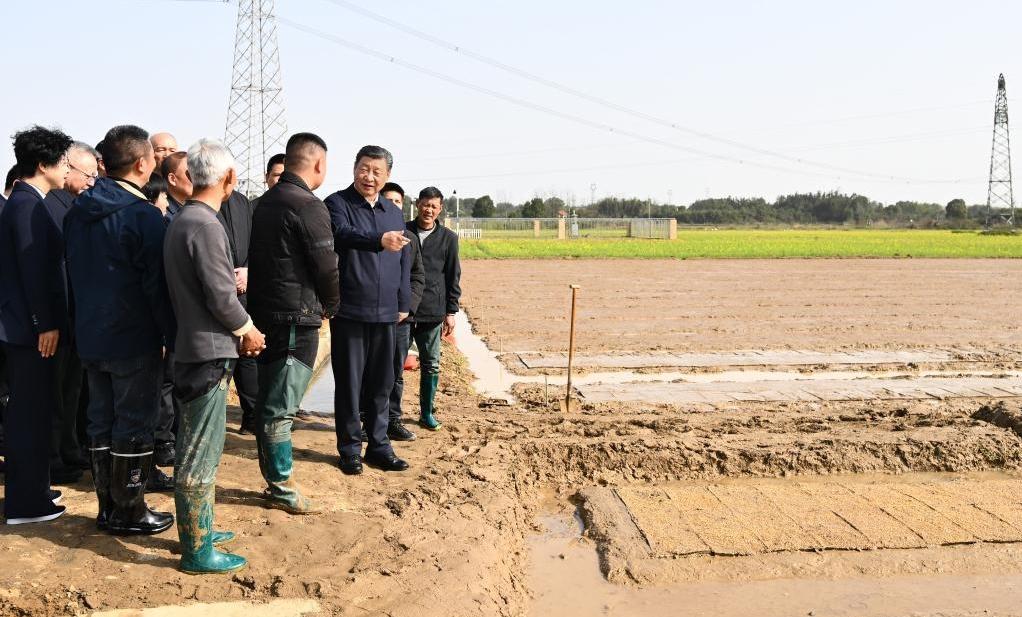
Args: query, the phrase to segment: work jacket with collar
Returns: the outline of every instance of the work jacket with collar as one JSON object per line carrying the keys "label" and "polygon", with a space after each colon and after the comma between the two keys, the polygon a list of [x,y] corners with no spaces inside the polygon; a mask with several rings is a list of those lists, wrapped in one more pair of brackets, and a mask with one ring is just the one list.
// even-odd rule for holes
{"label": "work jacket with collar", "polygon": [[[352,185],[329,196],[325,201],[330,214],[335,246],[339,262],[341,304],[337,316],[346,319],[369,323],[397,323],[399,313],[409,313],[411,304],[410,280],[411,250],[406,246],[399,252],[385,251],[381,245],[382,235],[389,231],[405,232],[402,210],[381,195],[375,205],[371,205]],[[259,209],[265,205],[261,199]]]}
{"label": "work jacket with collar", "polygon": [[319,326],[323,316],[331,317],[337,313],[340,303],[340,293],[337,261],[329,214],[325,205],[298,175],[285,171],[276,185],[260,197],[259,206],[253,214],[251,245],[248,255],[249,278],[248,309],[258,327],[262,329],[275,324],[294,324],[304,326]]}
{"label": "work jacket with collar", "polygon": [[458,313],[461,292],[460,279],[459,239],[456,233],[436,222],[433,230],[423,241],[419,240],[419,229],[415,219],[407,223],[408,232],[420,246],[425,273],[425,283],[420,302],[414,316],[416,323],[435,323],[443,321],[445,315]]}

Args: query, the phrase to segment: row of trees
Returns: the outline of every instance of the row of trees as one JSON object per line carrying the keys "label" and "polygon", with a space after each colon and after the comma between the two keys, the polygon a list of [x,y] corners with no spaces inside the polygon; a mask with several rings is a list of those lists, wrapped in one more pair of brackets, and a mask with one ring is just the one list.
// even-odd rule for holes
{"label": "row of trees", "polygon": [[[927,226],[941,224],[965,226],[983,224],[988,214],[985,206],[969,206],[960,198],[944,204],[908,201],[900,201],[893,204],[882,204],[862,195],[820,192],[785,195],[769,202],[762,198],[714,198],[697,200],[687,207],[652,203],[646,200],[607,197],[589,206],[573,208],[578,217],[595,218],[634,218],[639,217],[674,218],[683,224],[733,225],[754,224],[838,224],[865,225],[882,224]],[[556,217],[568,212],[569,208],[559,197],[533,198],[521,204],[497,203],[487,194],[477,198],[461,198],[460,213],[477,218],[507,217],[538,218]],[[448,216],[453,216],[454,204],[447,203]]]}

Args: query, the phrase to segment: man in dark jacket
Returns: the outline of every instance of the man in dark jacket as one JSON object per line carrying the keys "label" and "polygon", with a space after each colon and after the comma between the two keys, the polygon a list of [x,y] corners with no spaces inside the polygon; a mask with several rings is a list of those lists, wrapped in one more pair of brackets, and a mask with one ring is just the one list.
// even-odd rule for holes
{"label": "man in dark jacket", "polygon": [[442,424],[435,418],[434,401],[438,385],[440,369],[441,337],[450,335],[454,329],[454,315],[459,311],[460,287],[460,274],[459,247],[457,234],[439,224],[437,220],[443,209],[443,195],[436,187],[427,187],[420,192],[416,205],[418,217],[407,223],[407,229],[415,235],[421,249],[426,281],[421,301],[414,317],[412,336],[419,350],[420,368],[420,426],[430,430],[438,430]]}
{"label": "man in dark jacket", "polygon": [[[76,482],[81,476],[81,470],[89,467],[88,461],[82,456],[77,427],[78,406],[81,389],[83,371],[74,338],[73,305],[71,301],[69,308],[71,315],[69,322],[69,335],[60,343],[56,356],[56,410],[51,441],[50,465],[52,482],[58,484]],[[62,237],[64,219],[75,198],[94,184],[98,174],[98,153],[90,146],[81,142],[74,142],[68,152],[69,171],[64,187],[48,192],[44,203]],[[65,280],[66,292],[70,300],[71,294]]]}
{"label": "man in dark jacket", "polygon": [[410,258],[401,210],[378,194],[388,180],[393,163],[391,152],[377,146],[365,146],[356,155],[353,185],[325,199],[330,213],[335,245],[339,258],[341,308],[331,323],[331,352],[335,386],[335,421],[341,470],[348,475],[362,474],[360,409],[365,414],[368,445],[364,461],[385,470],[396,471],[407,469],[408,464],[395,455],[387,434],[390,396],[394,380],[395,324],[407,317],[410,310]]}
{"label": "man in dark jacket", "polygon": [[[227,234],[234,270],[237,294],[242,307],[248,306],[249,256],[253,217],[253,208],[248,199],[241,192],[233,191],[220,207],[217,217]],[[254,358],[240,357],[232,376],[236,387],[242,412],[241,433],[257,433],[258,422],[255,412],[255,401],[258,391],[258,368]]]}
{"label": "man in dark jacket", "polygon": [[260,469],[268,486],[264,494],[269,505],[297,515],[316,511],[292,478],[292,450],[291,429],[298,407],[311,379],[317,355],[322,318],[331,318],[337,311],[340,303],[337,263],[329,214],[325,205],[311,192],[321,186],[325,178],[327,149],[324,141],[312,133],[298,133],[289,138],[286,149],[286,167],[278,182],[264,194],[254,215],[250,264],[253,282],[249,288],[249,310],[257,326],[265,333],[267,349],[259,357],[259,391],[256,404]]}
{"label": "man in dark jacket", "polygon": [[[396,329],[396,344],[394,362],[395,380],[389,403],[389,413],[388,436],[392,441],[411,441],[417,437],[401,423],[404,382],[403,376],[405,363],[410,345],[411,326],[414,315],[421,300],[425,279],[425,274],[418,243],[412,240],[407,247],[411,250],[412,260],[410,275],[410,289],[411,297],[409,317],[398,323]],[[387,182],[380,194],[404,211],[405,192],[401,186],[393,182]],[[414,236],[406,231],[406,236],[414,240]]]}
{"label": "man in dark jacket", "polygon": [[99,506],[98,527],[115,534],[156,534],[168,529],[174,522],[171,514],[151,511],[143,499],[153,466],[154,431],[164,348],[172,346],[175,326],[163,268],[162,251],[165,227],[160,211],[147,201],[139,188],[147,183],[156,163],[147,132],[136,126],[125,125],[112,128],[104,137],[102,154],[108,174],[75,200],[75,205],[66,216],[64,229],[68,266],[74,298],[78,350],[86,370],[89,391],[88,436]]}
{"label": "man in dark jacket", "polygon": [[0,335],[7,361],[10,397],[4,416],[6,451],[4,514],[8,525],[52,520],[63,514],[65,507],[56,505],[59,494],[50,490],[49,465],[50,437],[55,405],[55,354],[61,339],[67,336],[68,331],[62,244],[59,232],[48,214],[43,201],[48,192],[62,187],[69,170],[65,154],[73,141],[62,132],[37,126],[14,135],[14,148],[19,178],[0,215]]}

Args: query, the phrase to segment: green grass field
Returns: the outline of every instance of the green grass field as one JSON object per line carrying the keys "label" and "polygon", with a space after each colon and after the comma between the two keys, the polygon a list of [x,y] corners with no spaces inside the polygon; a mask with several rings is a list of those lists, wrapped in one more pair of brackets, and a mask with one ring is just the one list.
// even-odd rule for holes
{"label": "green grass field", "polygon": [[1022,258],[1022,236],[998,235],[985,235],[972,231],[960,232],[941,230],[680,230],[676,241],[620,238],[563,240],[549,239],[501,239],[461,240],[461,256],[465,259],[592,258],[676,259],[717,258],[924,258]]}

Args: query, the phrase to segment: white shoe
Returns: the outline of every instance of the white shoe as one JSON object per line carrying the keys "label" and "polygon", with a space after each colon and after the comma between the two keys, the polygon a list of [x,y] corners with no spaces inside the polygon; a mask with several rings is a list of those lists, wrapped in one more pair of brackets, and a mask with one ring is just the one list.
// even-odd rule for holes
{"label": "white shoe", "polygon": [[6,525],[14,525],[50,521],[59,517],[65,513],[65,507],[61,506],[55,506],[56,511],[52,513],[40,516],[32,517],[10,518],[6,519]]}

